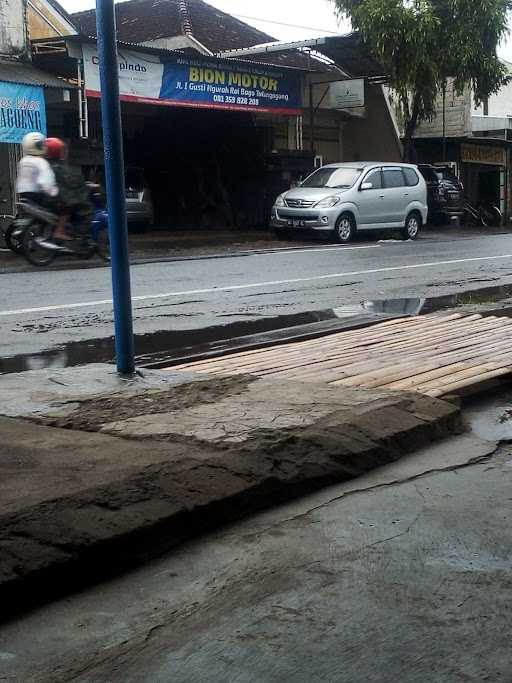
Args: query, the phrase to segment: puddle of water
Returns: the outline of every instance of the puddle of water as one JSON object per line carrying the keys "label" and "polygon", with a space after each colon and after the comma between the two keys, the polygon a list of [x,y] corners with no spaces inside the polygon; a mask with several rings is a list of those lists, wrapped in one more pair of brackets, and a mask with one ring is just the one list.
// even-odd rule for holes
{"label": "puddle of water", "polygon": [[[253,319],[199,329],[162,331],[135,336],[135,344],[138,366],[147,366],[169,356],[169,353],[175,351],[174,355],[186,356],[198,350],[207,349],[231,340],[273,331],[311,324],[336,318],[331,310],[299,314],[278,316],[274,318]],[[69,343],[54,350],[48,350],[35,354],[22,354],[0,359],[0,375],[50,367],[60,368],[102,362],[115,362],[115,349],[114,336],[109,337]]]}
{"label": "puddle of water", "polygon": [[[390,317],[424,314],[462,305],[499,303],[512,297],[512,285],[503,285],[427,299],[417,298],[403,298],[376,300],[311,312],[242,321],[200,329],[175,331],[161,331],[134,337],[138,367],[156,368],[187,360],[198,359],[237,350],[284,342],[301,336],[322,336],[341,329],[345,326],[356,327]],[[72,342],[60,348],[35,354],[26,354],[0,359],[0,375],[50,367],[67,367],[96,362],[114,362],[115,352],[113,337],[78,342]],[[501,310],[493,310],[492,314],[512,316],[512,306]]]}

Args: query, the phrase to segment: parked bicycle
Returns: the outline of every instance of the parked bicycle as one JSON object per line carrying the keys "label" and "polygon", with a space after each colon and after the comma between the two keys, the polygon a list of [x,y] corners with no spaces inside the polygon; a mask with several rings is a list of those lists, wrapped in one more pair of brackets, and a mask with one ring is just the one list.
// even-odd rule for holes
{"label": "parked bicycle", "polygon": [[489,202],[482,202],[476,207],[470,203],[467,199],[463,199],[463,203],[465,222],[474,225],[484,227],[496,227],[502,224],[502,212],[497,206]]}

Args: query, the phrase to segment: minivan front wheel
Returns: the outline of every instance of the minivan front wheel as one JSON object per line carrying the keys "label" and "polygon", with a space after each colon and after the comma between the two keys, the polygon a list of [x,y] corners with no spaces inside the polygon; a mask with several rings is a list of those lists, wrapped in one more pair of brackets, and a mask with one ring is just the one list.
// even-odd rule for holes
{"label": "minivan front wheel", "polygon": [[338,219],[336,223],[335,232],[338,242],[343,243],[347,243],[351,241],[355,237],[356,229],[356,224],[354,219],[349,213],[343,213]]}
{"label": "minivan front wheel", "polygon": [[420,215],[414,211],[408,215],[406,219],[404,228],[402,230],[402,236],[404,240],[413,240],[417,239],[419,233],[421,228],[421,223],[422,223]]}

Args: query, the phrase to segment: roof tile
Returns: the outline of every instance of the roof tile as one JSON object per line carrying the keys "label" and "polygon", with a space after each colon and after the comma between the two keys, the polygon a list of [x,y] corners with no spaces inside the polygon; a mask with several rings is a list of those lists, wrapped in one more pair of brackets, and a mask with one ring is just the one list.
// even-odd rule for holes
{"label": "roof tile", "polygon": [[[118,40],[129,43],[141,43],[157,39],[185,35],[193,36],[213,54],[226,50],[236,49],[273,42],[275,38],[262,32],[201,0],[128,0],[115,5]],[[285,66],[291,66],[308,69],[308,59],[299,52],[283,54],[258,55],[254,61],[272,63]],[[73,14],[72,18],[79,31],[84,35],[92,37],[96,36],[96,20],[95,9]]]}

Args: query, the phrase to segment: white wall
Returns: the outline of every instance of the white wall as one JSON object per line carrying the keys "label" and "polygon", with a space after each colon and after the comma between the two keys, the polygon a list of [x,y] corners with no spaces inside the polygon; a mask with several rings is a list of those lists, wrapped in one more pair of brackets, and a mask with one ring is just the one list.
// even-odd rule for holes
{"label": "white wall", "polygon": [[[511,82],[500,90],[496,95],[492,95],[489,99],[488,106],[488,116],[501,117],[512,116],[512,82]],[[476,109],[473,101],[472,105],[473,113],[477,115],[484,115],[484,109],[482,104]],[[509,68],[512,74],[512,64],[506,63]]]}
{"label": "white wall", "polygon": [[0,55],[7,56],[19,56],[25,52],[27,45],[27,41],[25,17],[26,15],[25,0],[0,0]]}

